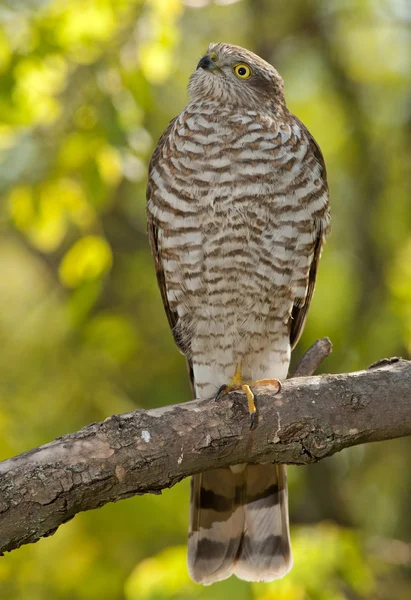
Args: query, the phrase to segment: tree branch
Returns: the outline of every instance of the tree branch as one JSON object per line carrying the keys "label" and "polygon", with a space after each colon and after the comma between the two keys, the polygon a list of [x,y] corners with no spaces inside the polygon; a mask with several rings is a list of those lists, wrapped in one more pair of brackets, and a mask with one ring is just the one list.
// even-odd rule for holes
{"label": "tree branch", "polygon": [[[63,436],[50,443],[0,463],[0,554],[53,533],[62,524],[81,511],[97,508],[107,503],[137,494],[158,493],[193,473],[244,462],[279,462],[293,464],[309,464],[345,448],[367,442],[378,441],[411,435],[411,362],[396,358],[383,361],[368,370],[346,374],[300,377],[284,382],[281,393],[276,395],[270,387],[257,388],[258,427],[250,433],[247,405],[243,393],[232,392],[217,402],[213,399],[198,400],[146,411],[138,410],[128,414],[113,416],[100,423],[94,423],[75,433]],[[296,369],[299,375],[318,366],[319,357],[324,358],[331,350],[330,342],[318,341],[313,358]]]}

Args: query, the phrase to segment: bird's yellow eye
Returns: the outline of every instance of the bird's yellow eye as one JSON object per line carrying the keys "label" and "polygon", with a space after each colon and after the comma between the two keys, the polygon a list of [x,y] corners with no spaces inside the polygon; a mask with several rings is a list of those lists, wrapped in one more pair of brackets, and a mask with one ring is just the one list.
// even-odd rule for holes
{"label": "bird's yellow eye", "polygon": [[243,63],[239,63],[234,66],[233,69],[236,76],[241,79],[247,79],[251,76],[252,72],[250,67],[247,64]]}

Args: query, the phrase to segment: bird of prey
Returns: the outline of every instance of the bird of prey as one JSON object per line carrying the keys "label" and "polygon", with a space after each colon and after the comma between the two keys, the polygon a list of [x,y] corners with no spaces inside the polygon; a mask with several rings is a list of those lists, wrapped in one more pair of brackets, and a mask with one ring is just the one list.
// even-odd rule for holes
{"label": "bird of prey", "polygon": [[[150,163],[147,193],[148,232],[159,286],[167,317],[177,346],[187,358],[194,392],[198,398],[216,396],[219,390],[244,389],[251,415],[255,412],[253,388],[261,380],[276,385],[287,376],[291,351],[300,337],[314,290],[317,268],[325,236],[329,229],[329,205],[325,164],[319,147],[302,122],[288,110],[284,97],[283,80],[275,68],[247,49],[224,43],[212,43],[189,79],[189,103],[170,123],[157,144]],[[192,477],[188,562],[189,573],[194,581],[208,585],[233,575],[247,581],[270,581],[284,576],[292,566],[288,512],[286,466],[271,464],[241,464],[209,471]]]}

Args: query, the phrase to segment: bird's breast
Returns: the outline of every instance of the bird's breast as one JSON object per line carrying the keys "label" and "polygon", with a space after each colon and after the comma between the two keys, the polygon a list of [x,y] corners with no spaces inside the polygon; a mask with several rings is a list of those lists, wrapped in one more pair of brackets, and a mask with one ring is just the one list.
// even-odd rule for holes
{"label": "bird's breast", "polygon": [[292,306],[293,296],[291,292],[292,280],[300,277],[299,270],[304,276],[308,266],[296,262],[298,240],[303,241],[304,232],[298,228],[299,195],[290,188],[301,175],[301,167],[307,148],[297,124],[276,122],[253,111],[240,114],[227,114],[222,118],[211,111],[194,112],[187,110],[176,120],[173,133],[156,170],[150,175],[156,189],[149,207],[159,226],[159,237],[170,306],[178,312],[182,325],[191,337],[195,333],[206,338],[212,330],[223,337],[230,331],[259,333],[265,331],[267,318],[274,315],[279,319],[286,318]]}

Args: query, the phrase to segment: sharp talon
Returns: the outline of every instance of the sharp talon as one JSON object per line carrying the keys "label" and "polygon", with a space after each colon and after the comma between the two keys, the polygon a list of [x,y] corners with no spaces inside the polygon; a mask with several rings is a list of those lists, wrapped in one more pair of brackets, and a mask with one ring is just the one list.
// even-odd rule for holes
{"label": "sharp talon", "polygon": [[250,414],[250,431],[253,431],[256,427],[257,424],[256,419],[256,412],[254,412]]}
{"label": "sharp talon", "polygon": [[244,384],[241,386],[242,390],[246,393],[248,405],[248,409],[250,414],[250,430],[254,429],[255,424],[256,408],[255,402],[255,398],[254,394],[248,384]]}
{"label": "sharp talon", "polygon": [[219,400],[221,395],[228,390],[228,386],[225,384],[224,384],[220,386],[217,392],[215,397],[215,401],[217,401]]}
{"label": "sharp talon", "polygon": [[282,384],[280,380],[278,380],[278,389],[276,393],[277,394],[279,394],[282,390]]}

